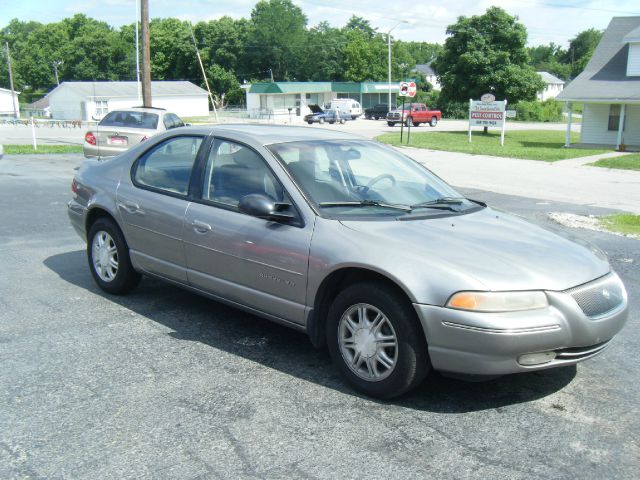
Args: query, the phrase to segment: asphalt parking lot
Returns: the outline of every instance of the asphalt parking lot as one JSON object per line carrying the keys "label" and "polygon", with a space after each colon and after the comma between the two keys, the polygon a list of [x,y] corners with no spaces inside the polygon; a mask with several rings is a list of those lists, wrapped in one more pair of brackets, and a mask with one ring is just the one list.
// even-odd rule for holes
{"label": "asphalt parking lot", "polygon": [[[66,220],[71,174],[80,157],[54,157],[19,163],[10,155],[0,161],[0,407],[0,478],[87,478],[273,478],[636,479],[640,466],[640,370],[637,365],[640,342],[640,241],[581,229],[572,232],[604,249],[627,286],[632,309],[627,327],[603,354],[577,366],[474,383],[435,376],[406,397],[387,403],[358,396],[342,382],[331,365],[327,352],[314,350],[306,336],[155,280],[145,279],[133,294],[119,298],[100,292],[89,274],[83,245]],[[490,193],[479,190],[465,190],[468,195],[550,227],[549,210],[598,215],[602,209]]]}

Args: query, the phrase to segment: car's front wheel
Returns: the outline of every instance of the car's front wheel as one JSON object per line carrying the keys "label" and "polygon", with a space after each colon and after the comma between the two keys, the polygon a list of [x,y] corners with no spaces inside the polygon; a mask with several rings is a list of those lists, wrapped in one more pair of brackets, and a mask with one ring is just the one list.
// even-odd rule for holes
{"label": "car's front wheel", "polygon": [[327,323],[327,341],[332,360],[342,375],[353,387],[369,396],[386,399],[398,396],[412,389],[421,382],[430,370],[426,341],[415,312],[406,298],[382,284],[374,283],[360,283],[349,286],[337,296],[330,308]]}
{"label": "car's front wheel", "polygon": [[387,122],[388,126],[392,127],[396,124],[394,122]]}
{"label": "car's front wheel", "polygon": [[100,288],[109,293],[116,294],[126,293],[134,288],[138,283],[141,277],[139,273],[135,271],[131,263],[126,242],[119,228],[111,219],[101,218],[92,224],[89,230],[87,246],[87,255],[90,269],[93,277]]}

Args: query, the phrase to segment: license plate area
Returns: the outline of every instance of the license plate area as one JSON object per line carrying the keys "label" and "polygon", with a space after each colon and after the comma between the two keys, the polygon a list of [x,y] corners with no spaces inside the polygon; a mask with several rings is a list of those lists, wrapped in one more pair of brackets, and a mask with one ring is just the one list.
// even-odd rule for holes
{"label": "license plate area", "polygon": [[127,137],[121,136],[110,136],[108,139],[108,143],[111,145],[127,145]]}

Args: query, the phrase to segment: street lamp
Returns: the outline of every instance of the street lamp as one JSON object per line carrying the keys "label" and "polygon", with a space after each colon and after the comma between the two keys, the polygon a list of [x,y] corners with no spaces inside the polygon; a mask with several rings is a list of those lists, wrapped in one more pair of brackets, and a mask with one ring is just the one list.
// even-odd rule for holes
{"label": "street lamp", "polygon": [[390,36],[391,32],[401,24],[407,24],[410,22],[403,20],[396,23],[392,28],[388,30],[387,34],[388,38],[388,111],[391,111],[391,45]]}

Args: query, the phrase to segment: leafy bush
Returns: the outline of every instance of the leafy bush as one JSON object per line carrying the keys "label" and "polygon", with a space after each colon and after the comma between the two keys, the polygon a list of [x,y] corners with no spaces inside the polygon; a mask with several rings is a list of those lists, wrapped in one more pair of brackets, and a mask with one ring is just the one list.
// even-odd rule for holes
{"label": "leafy bush", "polygon": [[549,99],[543,102],[539,101],[521,101],[516,106],[517,116],[517,120],[523,121],[546,122],[557,122],[562,120],[562,103],[558,102],[553,99]]}
{"label": "leafy bush", "polygon": [[468,102],[448,102],[445,104],[439,105],[439,109],[441,110],[443,118],[452,119],[468,119],[469,115],[469,106]]}

